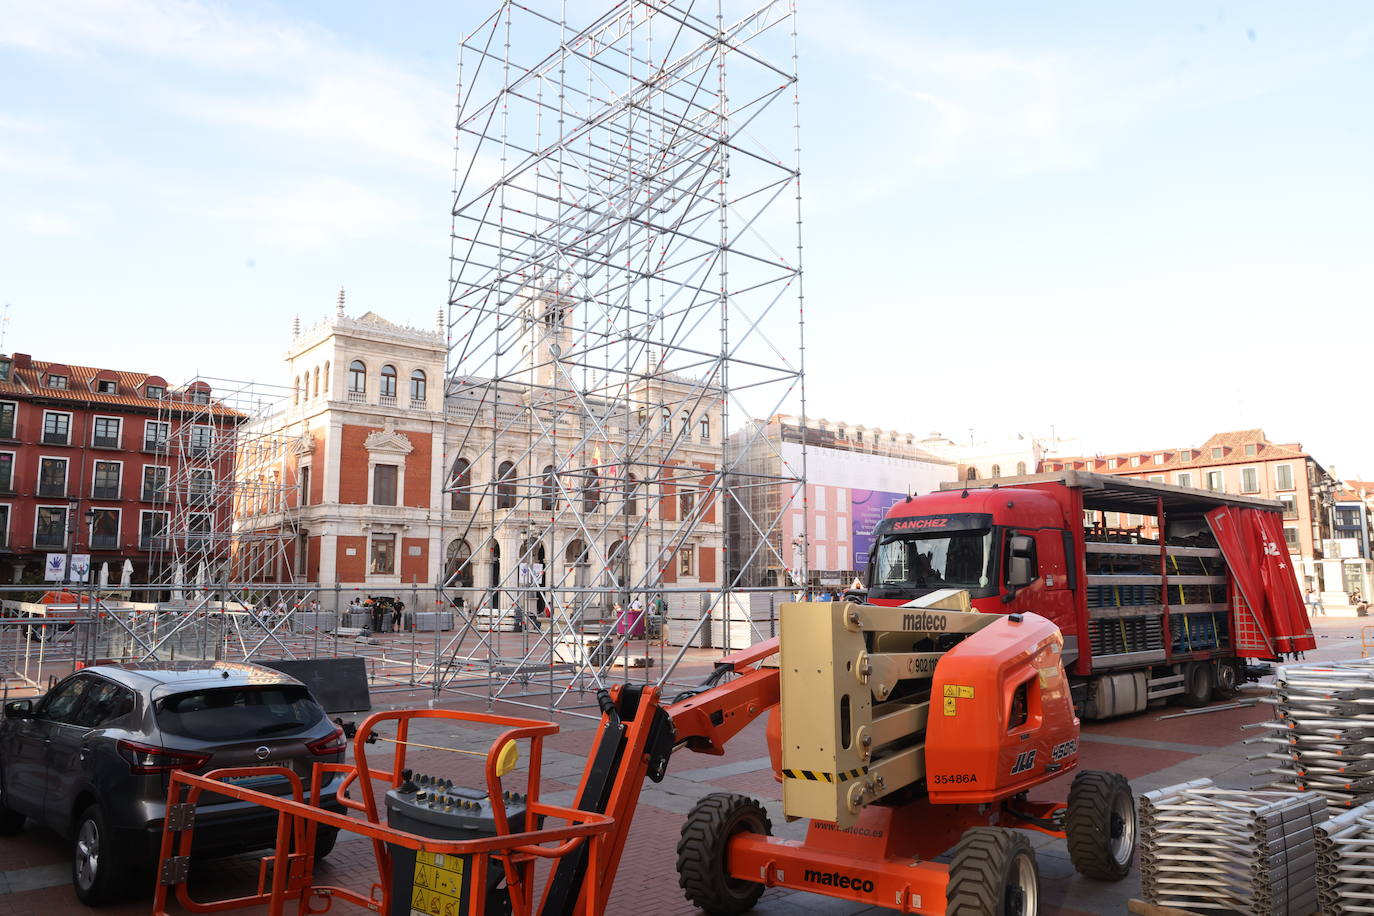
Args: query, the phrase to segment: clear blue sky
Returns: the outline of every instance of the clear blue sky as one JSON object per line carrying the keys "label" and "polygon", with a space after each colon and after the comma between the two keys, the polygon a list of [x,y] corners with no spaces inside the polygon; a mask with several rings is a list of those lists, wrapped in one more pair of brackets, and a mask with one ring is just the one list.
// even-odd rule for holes
{"label": "clear blue sky", "polygon": [[[1277,441],[1299,440],[1345,476],[1374,477],[1369,393],[1374,381],[1374,105],[1374,6],[1365,3],[1105,4],[800,3],[810,413],[860,424],[958,437],[1055,428],[1103,451],[1196,444],[1215,430],[1263,426]],[[427,327],[445,300],[455,44],[492,6],[487,3],[0,1],[0,301],[12,304],[4,349],[183,378],[196,374],[285,382],[280,362],[295,314],[308,324],[328,313],[342,284],[354,314],[367,309]]]}

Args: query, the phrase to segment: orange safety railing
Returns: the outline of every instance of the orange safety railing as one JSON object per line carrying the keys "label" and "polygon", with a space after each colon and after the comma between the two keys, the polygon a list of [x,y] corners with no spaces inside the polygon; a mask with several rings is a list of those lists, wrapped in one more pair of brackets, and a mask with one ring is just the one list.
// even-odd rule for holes
{"label": "orange safety railing", "polygon": [[1374,626],[1363,626],[1361,629],[1361,658],[1370,657],[1371,650],[1374,650]]}
{"label": "orange safety railing", "polygon": [[[366,820],[327,810],[304,801],[301,777],[284,766],[225,767],[202,775],[176,771],[171,776],[153,911],[154,916],[167,916],[170,895],[188,912],[207,913],[266,905],[270,916],[281,916],[287,903],[295,903],[300,914],[326,913],[336,897],[382,914],[392,913],[392,846],[443,856],[466,856],[471,870],[467,916],[483,916],[489,867],[502,867],[514,916],[529,916],[534,910],[534,866],[538,859],[560,859],[587,843],[588,855],[582,911],[591,916],[597,895],[603,843],[614,823],[613,818],[538,801],[543,737],[559,731],[555,723],[463,711],[425,709],[386,711],[371,715],[359,728],[354,740],[354,764],[315,764],[312,774],[310,798],[318,802],[326,774],[344,773],[337,801],[363,814]],[[494,836],[470,840],[438,840],[398,830],[383,824],[373,781],[382,780],[394,788],[402,784],[410,721],[419,718],[449,719],[505,727],[487,750],[484,778],[496,829]],[[193,838],[194,806],[205,791],[249,802],[277,811],[276,849],[261,859],[256,891],[250,895],[213,901],[194,901],[186,884]],[[366,891],[314,883],[314,850],[318,828],[331,827],[370,838],[375,852],[378,880]],[[498,767],[501,751],[514,741],[529,740],[525,824],[558,824],[511,834]],[[390,770],[370,768],[365,747],[377,724],[396,721],[395,751]],[[291,786],[291,797],[269,795],[225,780],[264,775],[285,777]],[[344,796],[347,789],[357,786],[361,801]]]}

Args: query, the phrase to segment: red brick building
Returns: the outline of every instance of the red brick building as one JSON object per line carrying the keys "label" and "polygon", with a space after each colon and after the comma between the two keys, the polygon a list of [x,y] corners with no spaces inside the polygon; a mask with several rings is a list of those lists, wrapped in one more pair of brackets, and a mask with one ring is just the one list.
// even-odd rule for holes
{"label": "red brick building", "polygon": [[[1276,443],[1269,440],[1261,428],[1217,433],[1197,447],[1152,449],[1106,455],[1045,458],[1041,471],[1081,470],[1122,476],[1178,486],[1271,499],[1282,503],[1284,535],[1290,554],[1300,559],[1301,585],[1323,589],[1323,542],[1331,536],[1331,512],[1324,500],[1333,492],[1334,479],[1299,443]],[[1107,512],[1108,526],[1140,530],[1149,537],[1155,536],[1151,517]]]}
{"label": "red brick building", "polygon": [[203,466],[189,485],[199,493],[195,523],[220,531],[229,525],[227,502],[216,498],[214,482],[233,479],[233,451],[215,447],[243,417],[214,403],[210,385],[200,381],[174,391],[161,376],[45,361],[21,353],[0,357],[0,558],[9,564],[13,581],[41,581],[46,554],[90,553],[93,576],[108,562],[113,585],[126,559],[133,563],[136,585],[157,578],[151,567],[169,560],[174,546],[171,515],[180,457],[198,455]]}

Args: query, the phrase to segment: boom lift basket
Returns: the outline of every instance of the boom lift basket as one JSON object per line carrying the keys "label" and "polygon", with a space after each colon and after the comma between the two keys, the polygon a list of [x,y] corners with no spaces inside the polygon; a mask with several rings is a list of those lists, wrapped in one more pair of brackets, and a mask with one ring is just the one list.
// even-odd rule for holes
{"label": "boom lift basket", "polygon": [[[366,719],[354,738],[354,764],[315,764],[310,798],[317,798],[328,773],[345,773],[338,800],[364,817],[350,817],[304,803],[302,779],[288,768],[277,766],[224,768],[201,775],[178,771],[172,773],[153,910],[154,916],[166,916],[171,895],[186,912],[207,913],[266,905],[271,916],[280,916],[290,901],[303,913],[325,913],[335,897],[387,916],[411,913],[417,891],[426,892],[425,906],[414,908],[459,916],[480,916],[488,910],[489,894],[469,890],[490,888],[494,869],[503,877],[509,909],[501,899],[496,913],[528,914],[535,913],[535,865],[540,859],[558,862],[586,850],[583,892],[570,901],[566,912],[591,914],[597,911],[607,836],[615,822],[612,817],[539,801],[542,741],[559,727],[548,722],[464,711],[423,709],[379,712]],[[410,723],[416,719],[442,719],[504,728],[485,754],[485,803],[495,824],[495,834],[478,839],[446,840],[427,837],[388,826],[376,795],[375,779],[396,787],[403,785]],[[187,886],[196,802],[205,791],[251,802],[277,811],[276,851],[262,857],[256,891],[245,896],[209,902],[193,900]],[[367,892],[314,882],[315,836],[321,828],[335,828],[371,839],[377,864],[376,877]],[[528,740],[523,830],[509,820],[501,777],[511,744]],[[367,762],[367,742],[378,726],[389,721],[396,724],[395,752],[390,770],[370,768]],[[288,797],[268,795],[229,780],[266,775],[288,779],[293,793]],[[410,864],[411,875],[393,874],[401,861]],[[356,788],[360,801],[344,796],[349,787]],[[400,900],[396,887],[408,893]]]}

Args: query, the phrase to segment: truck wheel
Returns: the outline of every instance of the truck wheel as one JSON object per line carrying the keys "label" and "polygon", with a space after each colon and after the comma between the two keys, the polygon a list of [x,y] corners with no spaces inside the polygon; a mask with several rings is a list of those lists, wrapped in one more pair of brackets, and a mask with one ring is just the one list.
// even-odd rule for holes
{"label": "truck wheel", "polygon": [[1075,777],[1069,792],[1065,826],[1071,862],[1079,873],[1091,878],[1112,881],[1120,880],[1129,873],[1136,846],[1137,829],[1136,811],[1129,781],[1119,774],[1099,771],[1082,771]]}
{"label": "truck wheel", "polygon": [[1214,683],[1214,668],[1211,662],[1192,662],[1185,665],[1183,673],[1184,692],[1180,696],[1180,701],[1183,706],[1190,708],[1196,708],[1204,706],[1210,702]]}
{"label": "truck wheel", "polygon": [[976,827],[965,831],[953,854],[946,891],[946,916],[1037,916],[1039,895],[1038,867],[1034,853],[1026,837],[1017,831],[992,827]]}
{"label": "truck wheel", "polygon": [[1239,691],[1242,681],[1239,667],[1234,660],[1225,659],[1215,662],[1213,691],[1211,695],[1214,700],[1228,700],[1233,698]]}
{"label": "truck wheel", "polygon": [[751,909],[763,893],[764,884],[732,878],[728,872],[726,858],[728,842],[733,835],[743,831],[771,836],[771,822],[760,803],[749,797],[732,793],[714,793],[701,799],[692,810],[682,828],[677,849],[677,868],[680,884],[688,901],[712,916],[737,916]]}

